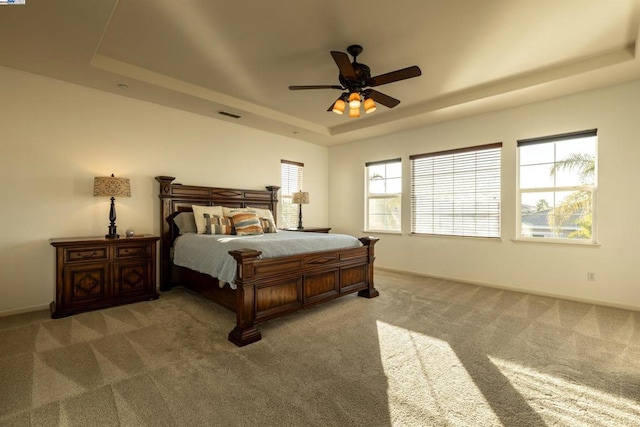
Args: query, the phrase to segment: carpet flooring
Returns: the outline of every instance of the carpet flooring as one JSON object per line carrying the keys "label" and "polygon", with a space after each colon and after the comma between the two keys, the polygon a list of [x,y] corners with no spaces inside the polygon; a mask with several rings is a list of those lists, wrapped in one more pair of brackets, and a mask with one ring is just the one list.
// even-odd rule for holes
{"label": "carpet flooring", "polygon": [[381,296],[369,300],[353,295],[259,325],[264,340],[239,349],[225,339],[235,322],[234,314],[180,287],[162,294],[159,300],[116,307],[54,320],[44,311],[0,318],[0,426],[640,426],[640,313],[618,309],[393,272],[377,270],[376,284]]}

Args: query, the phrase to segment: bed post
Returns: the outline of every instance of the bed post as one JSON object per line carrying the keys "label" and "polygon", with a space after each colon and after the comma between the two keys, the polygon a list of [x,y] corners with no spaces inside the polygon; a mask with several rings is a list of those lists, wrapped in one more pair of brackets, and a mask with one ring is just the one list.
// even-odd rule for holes
{"label": "bed post", "polygon": [[379,296],[379,292],[374,286],[374,263],[375,257],[374,250],[374,246],[380,239],[373,237],[363,237],[359,239],[368,250],[368,264],[366,272],[366,281],[368,285],[368,288],[358,292],[358,296],[366,297],[367,298],[371,298]]}
{"label": "bed post", "polygon": [[277,211],[277,207],[278,201],[277,194],[281,187],[279,186],[266,186],[265,188],[269,191],[271,192],[271,200],[270,204],[271,208],[270,209],[272,212],[276,224],[278,223],[278,219],[279,217]]}
{"label": "bed post", "polygon": [[161,245],[160,243],[160,263],[159,278],[161,291],[167,291],[171,289],[171,263],[170,254],[172,242],[171,224],[166,220],[171,212],[171,184],[175,177],[163,176],[154,177],[160,184],[159,196],[161,200],[160,219]]}
{"label": "bed post", "polygon": [[237,287],[236,292],[237,301],[236,310],[237,323],[235,328],[228,334],[228,340],[240,347],[261,340],[261,334],[254,325],[256,309],[254,275],[254,261],[260,256],[262,252],[248,249],[230,251],[229,254],[236,260],[237,268],[235,283]]}

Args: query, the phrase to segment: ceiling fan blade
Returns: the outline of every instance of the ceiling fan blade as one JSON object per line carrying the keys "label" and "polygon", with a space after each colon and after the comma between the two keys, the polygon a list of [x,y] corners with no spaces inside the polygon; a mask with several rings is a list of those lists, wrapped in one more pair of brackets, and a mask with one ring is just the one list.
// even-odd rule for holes
{"label": "ceiling fan blade", "polygon": [[346,53],[337,51],[331,51],[330,53],[339,69],[342,76],[346,79],[355,79],[356,75],[353,67],[349,59],[349,57]]}
{"label": "ceiling fan blade", "polygon": [[367,81],[367,86],[377,86],[386,84],[419,76],[421,75],[421,69],[417,66],[412,66],[403,69],[373,77]]}
{"label": "ceiling fan blade", "polygon": [[341,90],[345,89],[341,86],[335,85],[303,85],[301,86],[289,86],[290,91],[291,90],[299,90],[318,89],[336,89]]}
{"label": "ceiling fan blade", "polygon": [[401,102],[399,100],[387,95],[372,89],[368,89],[366,92],[374,101],[383,105],[389,108],[392,108],[396,106]]}

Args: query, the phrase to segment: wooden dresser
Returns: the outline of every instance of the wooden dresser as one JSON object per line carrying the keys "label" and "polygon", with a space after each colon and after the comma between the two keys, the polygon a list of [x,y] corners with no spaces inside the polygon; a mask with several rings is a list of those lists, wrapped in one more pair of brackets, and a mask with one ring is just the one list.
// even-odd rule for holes
{"label": "wooden dresser", "polygon": [[109,239],[101,237],[77,238],[58,238],[50,240],[50,244],[56,248],[56,279],[55,300],[50,305],[52,318],[58,318],[90,310],[139,301],[157,299],[156,284],[156,247],[159,236],[142,235],[129,238]]}

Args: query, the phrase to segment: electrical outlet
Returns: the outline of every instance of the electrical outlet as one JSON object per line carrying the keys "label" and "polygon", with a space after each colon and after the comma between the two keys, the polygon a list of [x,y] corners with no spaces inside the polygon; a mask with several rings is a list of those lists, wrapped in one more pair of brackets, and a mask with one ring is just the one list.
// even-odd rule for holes
{"label": "electrical outlet", "polygon": [[591,272],[587,272],[587,280],[590,281],[595,281],[595,273]]}

